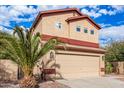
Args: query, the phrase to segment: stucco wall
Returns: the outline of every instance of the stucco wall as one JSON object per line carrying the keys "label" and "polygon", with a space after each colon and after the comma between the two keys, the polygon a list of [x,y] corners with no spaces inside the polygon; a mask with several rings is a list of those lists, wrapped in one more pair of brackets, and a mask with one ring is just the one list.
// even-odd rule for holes
{"label": "stucco wall", "polygon": [[[82,20],[81,20],[70,22],[70,38],[73,39],[86,41],[95,43],[99,43],[98,39],[99,37],[98,38],[99,34],[99,30],[98,32],[97,29],[86,19]],[[80,26],[81,30],[80,32],[77,32],[76,29],[77,26]],[[84,28],[87,28],[88,32],[89,33],[84,33]],[[92,29],[93,31],[94,29],[94,34],[92,34],[90,33]]]}
{"label": "stucco wall", "polygon": [[113,72],[117,74],[124,74],[124,62],[123,61],[121,62],[109,62],[113,65],[114,69],[113,67]]}
{"label": "stucco wall", "polygon": [[16,80],[17,78],[17,72],[18,68],[16,64],[11,61],[7,60],[0,60],[0,67],[1,71],[0,74],[0,78],[7,80]]}
{"label": "stucco wall", "polygon": [[[70,17],[73,17],[73,12],[68,12],[70,13],[65,12],[67,13],[59,13],[46,16],[43,16],[42,19],[38,24],[34,31],[34,34],[36,32],[40,32],[41,34],[45,34],[50,35],[64,37],[68,37],[68,25],[66,21],[65,20]],[[61,22],[62,24],[62,28],[60,29],[56,28],[55,24],[58,22]]]}
{"label": "stucco wall", "polygon": [[[66,12],[62,13],[50,14],[42,15],[42,17],[39,22],[34,31],[34,33],[39,32],[42,34],[44,34],[48,35],[61,37],[74,39],[76,40],[89,41],[87,42],[99,43],[99,32],[97,28],[92,24],[90,24],[92,23],[87,20],[89,19],[84,19],[71,22],[70,23],[66,22],[67,19],[71,17],[78,16],[79,16],[79,14],[73,11],[74,12]],[[56,27],[56,23],[58,23],[59,21],[62,25],[62,28],[60,29]],[[81,28],[81,32],[77,32],[76,29],[77,26],[80,26]],[[84,33],[84,28],[87,28],[88,29],[88,33]],[[93,31],[94,29],[94,34],[92,34],[90,33],[92,29]]]}
{"label": "stucco wall", "polygon": [[[34,33],[39,32],[42,34],[44,34],[48,35],[61,37],[74,39],[76,40],[89,41],[87,42],[99,43],[99,32],[95,26],[90,23],[92,22],[90,22],[86,19],[81,19],[83,20],[74,21],[69,23],[68,24],[65,20],[69,18],[74,16],[78,16],[79,15],[75,12],[67,12],[63,13],[51,14],[48,15],[42,16],[42,20],[41,18],[40,20],[34,31]],[[57,21],[58,22],[62,23],[62,28],[60,29],[59,30],[56,26]],[[81,31],[79,32],[76,31],[76,27],[79,26],[81,27]],[[88,33],[84,33],[84,28],[87,28],[88,29]],[[90,33],[92,29],[93,31],[94,29],[94,33],[93,35]]]}
{"label": "stucco wall", "polygon": [[[62,37],[66,37],[67,39],[68,35],[68,24],[65,20],[68,18],[73,16],[73,13],[64,13],[62,14],[61,12],[60,14],[56,14],[51,16],[46,16],[42,18],[42,33],[44,34],[56,36]],[[60,22],[62,24],[62,28],[60,29],[57,28],[56,25],[57,22]]]}

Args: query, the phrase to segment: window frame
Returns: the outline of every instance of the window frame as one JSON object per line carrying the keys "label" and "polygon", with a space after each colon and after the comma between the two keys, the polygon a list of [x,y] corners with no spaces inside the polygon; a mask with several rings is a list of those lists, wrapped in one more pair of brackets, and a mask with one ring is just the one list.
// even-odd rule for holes
{"label": "window frame", "polygon": [[[86,28],[84,28],[84,33],[87,33],[88,33],[88,29]],[[87,32],[86,32],[86,31],[87,31]]]}
{"label": "window frame", "polygon": [[95,34],[94,30],[90,30],[90,34],[93,35]]}
{"label": "window frame", "polygon": [[58,29],[62,29],[62,23],[60,22],[56,22],[55,25],[56,28]]}
{"label": "window frame", "polygon": [[81,26],[76,26],[76,32],[81,32]]}

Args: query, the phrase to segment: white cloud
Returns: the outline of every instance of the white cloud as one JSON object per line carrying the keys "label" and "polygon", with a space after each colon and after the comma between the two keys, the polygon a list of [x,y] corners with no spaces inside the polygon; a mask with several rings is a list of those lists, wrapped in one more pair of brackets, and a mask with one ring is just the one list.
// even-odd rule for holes
{"label": "white cloud", "polygon": [[100,16],[102,15],[99,13],[95,13],[97,12],[93,10],[89,11],[86,9],[82,9],[81,12],[90,16],[96,18]]}
{"label": "white cloud", "polygon": [[[37,8],[32,7],[34,6],[29,6],[23,5],[25,6],[21,5],[14,5],[12,6],[0,6],[0,25],[4,27],[5,26],[12,27],[10,25],[10,21],[14,21],[15,23],[26,22],[30,22],[34,20],[37,15],[39,11],[47,10],[54,9],[64,8],[68,6],[61,6],[55,5],[51,6],[45,5],[41,5],[37,6]],[[27,15],[28,13],[29,17],[28,18],[26,18],[22,16]],[[18,17],[21,16],[23,17]]]}
{"label": "white cloud", "polygon": [[[44,10],[42,11],[46,10],[59,9],[65,8],[69,6],[63,5],[48,5],[50,6],[46,5],[41,5],[39,6],[38,6],[37,10],[40,11]],[[69,7],[71,7],[70,5]]]}
{"label": "white cloud", "polygon": [[0,30],[3,30],[3,26],[0,26]]}
{"label": "white cloud", "polygon": [[[101,42],[100,40],[102,46],[103,45],[104,45],[111,42],[111,40],[115,41],[120,40],[124,40],[124,33],[123,35],[124,31],[124,25],[120,25],[122,26],[114,26],[106,28],[101,29],[100,32],[100,38]],[[104,44],[103,42],[104,40]]]}
{"label": "white cloud", "polygon": [[113,10],[102,9],[99,9],[98,13],[102,14],[103,15],[111,15],[109,16],[114,15],[115,15],[117,11],[115,10],[111,11]]}
{"label": "white cloud", "polygon": [[90,8],[94,8],[94,9],[98,7],[98,5],[91,5],[87,6]]}
{"label": "white cloud", "polygon": [[12,29],[9,29],[5,27],[1,26],[0,25],[0,29],[1,31],[10,32],[8,33],[12,34]]}
{"label": "white cloud", "polygon": [[116,14],[116,10],[112,10],[114,11],[111,10],[109,11],[108,12],[108,13],[111,17],[111,15],[115,15]]}
{"label": "white cloud", "polygon": [[112,5],[111,7],[117,10],[118,11],[124,11],[124,6],[122,5]]}
{"label": "white cloud", "polygon": [[98,12],[104,14],[106,14],[104,15],[108,14],[108,11],[106,9],[102,9]]}
{"label": "white cloud", "polygon": [[[33,14],[37,12],[37,9],[33,8],[33,6],[19,6],[18,4],[17,6],[11,6],[13,11],[13,10],[18,13],[17,14],[20,14],[21,13],[21,14]],[[19,13],[18,12],[19,12]]]}
{"label": "white cloud", "polygon": [[84,8],[80,11],[83,13],[95,18],[99,17],[103,15],[115,15],[116,13],[116,11],[115,10],[111,11],[113,10],[101,9],[100,10],[99,6],[95,5],[97,6],[90,5],[92,6],[88,6],[89,9]]}
{"label": "white cloud", "polygon": [[[108,9],[107,8],[105,9],[99,9],[99,13],[101,13],[105,15],[111,15],[109,16],[114,15],[120,11],[122,11],[124,9],[120,6],[111,6],[112,7],[110,8],[110,6],[108,6],[110,9],[106,10]],[[111,8],[113,8],[112,10]],[[124,6],[123,5],[123,7],[124,7]]]}
{"label": "white cloud", "polygon": [[100,26],[104,28],[105,27],[109,27],[113,25],[109,24],[106,24],[102,23],[98,25],[100,25]]}
{"label": "white cloud", "polygon": [[82,10],[81,11],[86,14],[90,16],[95,18],[99,17],[103,15],[110,15],[111,16],[116,14],[120,12],[123,12],[124,10],[124,6],[119,5],[115,5],[109,6],[105,8],[100,8],[99,5],[91,5],[86,7],[88,7],[88,9],[85,8],[86,6],[82,8]]}
{"label": "white cloud", "polygon": [[98,11],[100,9],[99,6],[100,5],[89,5],[88,7],[95,11]]}
{"label": "white cloud", "polygon": [[[34,20],[38,13],[38,12],[42,10],[43,12],[43,10],[56,9],[63,8],[67,6],[55,6],[57,5],[51,6],[43,5],[37,6],[37,8],[32,7],[34,6],[29,6],[23,5],[25,6],[21,5],[22,6],[18,5],[14,5],[12,6],[0,6],[0,26],[3,26],[3,28],[6,27],[11,27],[10,22],[11,21],[15,22],[16,23],[26,22],[30,22]],[[27,16],[26,18],[22,16],[26,16],[24,15],[29,15],[28,19]]]}
{"label": "white cloud", "polygon": [[[16,23],[25,22],[29,22],[33,21],[37,14],[39,10],[37,9],[39,8],[35,8],[32,6],[0,6],[0,26],[7,27],[11,27],[10,22],[10,21],[14,21]],[[22,16],[27,15],[28,13],[29,17],[30,18],[26,18]],[[18,17],[21,16],[23,17]],[[4,30],[6,30],[5,28]]]}
{"label": "white cloud", "polygon": [[108,14],[111,15],[115,15],[116,14],[124,11],[124,6],[122,5],[111,5],[111,7],[113,10],[108,11]]}

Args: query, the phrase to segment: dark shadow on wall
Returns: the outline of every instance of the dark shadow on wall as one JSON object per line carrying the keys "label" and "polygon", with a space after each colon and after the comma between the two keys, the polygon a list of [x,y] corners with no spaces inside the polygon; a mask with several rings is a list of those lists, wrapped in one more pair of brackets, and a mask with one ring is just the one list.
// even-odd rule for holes
{"label": "dark shadow on wall", "polygon": [[24,76],[24,74],[21,68],[21,67],[18,66],[18,70],[17,75],[18,80],[22,79]]}
{"label": "dark shadow on wall", "polygon": [[41,64],[40,64],[37,66],[41,73],[39,74],[41,75],[36,75],[39,77],[39,81],[42,81],[42,76],[43,72],[42,74],[44,68],[45,70],[46,68],[49,69],[55,69],[55,71],[56,71],[54,75],[47,75],[48,78],[56,80],[57,79],[63,79],[63,78],[62,74],[56,69],[60,69],[61,68],[59,63],[58,65],[55,61],[52,63],[50,63],[54,60],[49,60],[46,62],[42,61]]}
{"label": "dark shadow on wall", "polygon": [[[41,76],[42,78],[42,73],[43,69],[47,68],[51,69],[55,69],[56,71],[55,76],[54,76],[51,78],[56,79],[64,79],[62,75],[59,71],[56,70],[59,69],[60,69],[60,64],[55,63],[55,62],[51,64],[52,60],[48,60],[47,62],[43,62],[43,61],[39,63],[41,64],[37,65],[38,70],[39,68],[40,74],[38,73],[39,74],[35,74],[35,76],[39,82],[40,81],[42,80]],[[24,76],[22,69],[18,66],[18,70],[17,75],[18,80],[22,79]],[[52,75],[48,75],[48,77],[51,77],[51,76]],[[49,64],[49,68],[48,66]]]}
{"label": "dark shadow on wall", "polygon": [[[62,75],[59,71],[56,70],[56,75],[59,76],[54,78],[56,79],[64,79]],[[51,65],[51,68],[55,67],[53,68],[57,69],[60,69],[61,68],[60,64],[55,63]]]}

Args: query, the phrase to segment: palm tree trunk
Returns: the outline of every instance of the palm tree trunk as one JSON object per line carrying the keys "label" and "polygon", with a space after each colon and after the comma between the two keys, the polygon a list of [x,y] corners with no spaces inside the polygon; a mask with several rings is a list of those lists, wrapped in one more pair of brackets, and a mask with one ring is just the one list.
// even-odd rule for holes
{"label": "palm tree trunk", "polygon": [[38,87],[38,84],[34,76],[33,75],[33,71],[29,69],[23,69],[24,75],[24,76],[19,82],[19,86],[22,88],[33,88]]}

